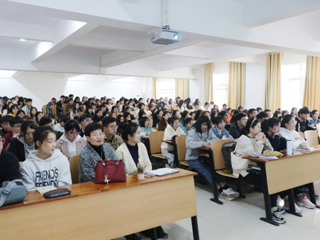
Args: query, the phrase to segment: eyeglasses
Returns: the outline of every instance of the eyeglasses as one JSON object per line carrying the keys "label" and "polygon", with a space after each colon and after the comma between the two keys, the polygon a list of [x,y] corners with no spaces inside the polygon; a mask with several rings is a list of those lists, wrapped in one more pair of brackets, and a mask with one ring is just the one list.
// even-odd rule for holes
{"label": "eyeglasses", "polygon": [[104,137],[104,133],[99,133],[101,134],[93,134],[90,136],[96,138],[100,137]]}
{"label": "eyeglasses", "polygon": [[76,132],[72,133],[68,133],[68,135],[70,135],[72,137],[80,135],[79,134],[79,132]]}
{"label": "eyeglasses", "polygon": [[117,129],[119,127],[116,125],[114,126],[110,126],[111,129]]}

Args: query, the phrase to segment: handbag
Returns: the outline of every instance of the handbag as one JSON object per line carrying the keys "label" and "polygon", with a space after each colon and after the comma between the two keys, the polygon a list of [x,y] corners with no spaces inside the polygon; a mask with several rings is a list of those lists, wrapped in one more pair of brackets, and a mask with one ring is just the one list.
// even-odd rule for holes
{"label": "handbag", "polygon": [[99,184],[101,183],[126,182],[126,174],[124,165],[123,161],[117,160],[111,161],[107,159],[96,163],[95,176],[95,183]]}
{"label": "handbag", "polygon": [[26,188],[22,183],[22,180],[20,179],[15,179],[17,180],[8,181],[4,181],[2,185],[4,187],[0,188],[0,207],[4,205],[7,205],[15,203],[22,202],[25,198],[27,193]]}

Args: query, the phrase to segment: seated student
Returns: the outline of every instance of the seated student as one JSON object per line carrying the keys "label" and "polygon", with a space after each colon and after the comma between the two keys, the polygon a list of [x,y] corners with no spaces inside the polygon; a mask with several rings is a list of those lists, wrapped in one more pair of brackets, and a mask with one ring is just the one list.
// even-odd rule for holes
{"label": "seated student", "polygon": [[[51,118],[46,116],[44,117],[42,117],[39,123],[39,126],[48,126],[52,128],[53,128],[53,124]],[[58,131],[54,131],[57,133],[57,139],[59,139],[63,134],[63,132]]]}
{"label": "seated student", "polygon": [[309,111],[306,107],[302,107],[304,108],[299,109],[298,116],[295,120],[297,121],[296,126],[296,128],[295,128],[297,132],[303,132],[307,130],[315,130],[315,127],[312,127],[310,123],[309,124],[308,116],[310,112]]}
{"label": "seated student", "polygon": [[152,116],[153,120],[153,124],[152,127],[159,127],[157,126],[161,119],[162,119],[163,115],[163,111],[161,110],[157,111],[156,108],[153,112]]}
{"label": "seated student", "polygon": [[225,128],[228,132],[231,126],[229,119],[229,114],[227,110],[224,110],[222,111],[218,114],[218,116],[222,117],[223,120],[225,124]]}
{"label": "seated student", "polygon": [[94,112],[93,111],[93,107],[94,106],[90,105],[86,107],[85,114],[91,115],[93,117]]}
{"label": "seated student", "polygon": [[112,117],[105,117],[102,121],[104,131],[105,135],[104,141],[105,143],[110,145],[114,150],[118,150],[117,149],[123,142],[122,138],[116,134],[117,132],[118,127],[116,123],[116,119]]}
{"label": "seated student", "polygon": [[37,121],[36,116],[36,115],[38,111],[36,107],[31,107],[30,113],[29,114],[31,119],[35,121],[36,122]]}
{"label": "seated student", "polygon": [[267,117],[268,115],[267,119],[271,119],[272,116],[271,111],[270,109],[265,109],[264,112],[267,113]]}
{"label": "seated student", "polygon": [[21,133],[18,137],[13,139],[10,141],[10,145],[8,149],[8,152],[10,152],[14,154],[20,162],[23,162],[27,158],[31,151],[35,150],[34,139],[34,133],[36,128],[38,128],[38,124],[33,121],[34,120],[28,119],[30,120],[25,120],[21,125]]}
{"label": "seated student", "polygon": [[211,123],[207,116],[201,116],[196,122],[193,126],[188,135],[186,139],[186,144],[187,150],[186,155],[186,159],[191,167],[206,178],[206,179],[212,186],[212,177],[211,172],[209,168],[205,163],[201,162],[199,158],[200,154],[200,150],[198,148],[202,147],[206,147],[210,148],[211,144],[214,140],[218,140],[216,136],[210,131]]}
{"label": "seated student", "polygon": [[7,151],[10,145],[10,141],[15,138],[17,138],[20,134],[21,129],[21,125],[23,121],[24,120],[19,117],[14,117],[9,120],[10,124],[12,130],[11,130],[6,134],[3,137],[3,138],[5,141],[3,145],[3,149]]}
{"label": "seated student", "polygon": [[103,118],[103,113],[101,109],[97,109],[95,112],[95,114],[93,120],[95,122],[100,122]]}
{"label": "seated student", "polygon": [[14,104],[10,107],[10,108],[8,112],[8,116],[9,115],[13,117],[16,117],[19,110],[18,105]]}
{"label": "seated student", "polygon": [[320,113],[316,110],[313,110],[310,114],[311,119],[310,117],[309,122],[309,123],[312,127],[316,128],[316,125],[320,123],[319,114]]}
{"label": "seated student", "polygon": [[26,105],[20,109],[22,110],[26,113],[24,114],[30,114],[30,113],[32,106],[32,99],[28,98],[27,100],[26,98]]}
{"label": "seated student", "polygon": [[188,134],[191,129],[192,125],[193,125],[193,121],[191,117],[187,118],[185,118],[182,123],[184,124],[180,127],[185,133],[186,134]]}
{"label": "seated student", "polygon": [[132,120],[131,116],[132,117],[130,113],[129,112],[125,112],[123,116],[124,118],[124,122],[127,123],[132,121],[133,119],[134,121],[134,117]]}
{"label": "seated student", "polygon": [[34,135],[34,141],[36,150],[31,152],[25,161],[21,164],[21,172],[23,184],[27,189],[27,191],[31,191],[36,190],[36,187],[48,186],[52,185],[56,187],[59,186],[72,185],[69,161],[61,152],[60,150],[56,149],[56,133],[51,127],[47,126],[41,126],[35,130]]}
{"label": "seated student", "polygon": [[138,119],[141,119],[143,117],[147,117],[147,113],[143,110],[140,110],[138,114]]}
{"label": "seated student", "polygon": [[106,159],[114,160],[118,160],[117,156],[116,156],[115,152],[111,146],[103,142],[104,138],[103,127],[98,123],[93,122],[87,125],[85,129],[85,135],[87,139],[88,143],[81,152],[79,158],[79,183],[90,181],[94,181],[95,177],[95,167],[96,163]]}
{"label": "seated student", "polygon": [[68,120],[64,125],[64,129],[65,131],[63,135],[61,136],[57,142],[56,148],[60,150],[68,159],[76,155],[79,155],[84,147],[86,146],[87,142],[86,140],[79,135],[80,129],[78,122],[75,120]]}
{"label": "seated student", "polygon": [[7,152],[3,150],[3,139],[0,133],[0,187],[2,187],[2,183],[5,181],[10,181],[21,178],[20,171],[20,166],[18,160],[14,154]]}
{"label": "seated student", "polygon": [[213,124],[216,125],[212,127],[211,130],[214,135],[219,139],[233,139],[233,138],[225,128],[225,122],[224,122],[222,117],[217,117],[213,119]]}
{"label": "seated student", "polygon": [[79,116],[78,115],[81,111],[81,107],[80,103],[78,103],[76,102],[70,113],[70,119],[74,119],[75,116]]}
{"label": "seated student", "polygon": [[137,173],[137,164],[140,163],[144,169],[144,173],[152,170],[150,159],[149,159],[147,150],[144,144],[140,142],[141,140],[141,134],[140,129],[138,125],[134,123],[128,123],[123,131],[122,136],[124,141],[116,151],[116,154],[119,160],[123,160],[125,165],[125,169],[127,174],[132,175]]}
{"label": "seated student", "polygon": [[180,100],[177,106],[178,107],[178,111],[181,112],[182,112],[186,110],[186,102],[184,100]]}
{"label": "seated student", "polygon": [[292,148],[295,149],[304,149],[309,147],[308,143],[301,137],[297,131],[295,131],[296,122],[293,116],[294,115],[289,114],[285,116],[284,116],[281,123],[280,134],[283,137],[287,140],[291,140],[292,142]]}
{"label": "seated student", "polygon": [[181,113],[181,117],[179,126],[182,127],[183,125],[183,120],[187,118],[191,118],[191,116],[189,112],[188,111],[184,111]]}
{"label": "seated student", "polygon": [[[149,158],[147,150],[144,144],[140,142],[141,140],[141,134],[140,129],[138,125],[134,123],[128,123],[125,128],[122,134],[124,142],[121,146],[117,149],[116,154],[119,160],[123,160],[125,165],[125,172],[129,175],[137,174],[137,165],[140,164],[143,168],[143,172],[147,172],[152,170],[152,166]],[[161,227],[157,227],[157,237],[166,239],[168,238],[168,234],[164,232]],[[141,239],[136,234],[132,234],[124,237],[127,239]],[[152,229],[141,232],[146,236],[152,238]]]}
{"label": "seated student", "polygon": [[66,115],[61,115],[59,118],[59,123],[55,125],[53,129],[58,132],[64,133],[65,131],[64,127],[65,123],[69,120],[69,117]]}
{"label": "seated student", "polygon": [[168,119],[171,117],[171,113],[166,111],[164,111],[163,114],[163,116],[159,122],[157,128],[158,131],[164,131],[166,128],[168,123]]}
{"label": "seated student", "polygon": [[39,123],[41,119],[44,115],[43,113],[39,111],[39,112],[36,113],[36,123]]}
{"label": "seated student", "polygon": [[248,113],[248,117],[251,118],[256,118],[257,114],[257,110],[252,108],[250,109],[249,109]]}
{"label": "seated student", "polygon": [[271,119],[265,121],[266,123],[266,130],[264,131],[265,135],[269,141],[275,151],[280,151],[286,149],[286,139],[279,134],[280,132],[280,120],[275,118],[271,118]]}
{"label": "seated student", "polygon": [[2,117],[1,117],[0,121],[1,125],[0,135],[3,136],[12,130],[11,129],[11,128],[9,120],[13,117],[9,115],[7,115]]}
{"label": "seated student", "polygon": [[[255,118],[250,118],[247,123],[246,128],[247,135],[242,135],[239,139],[236,146],[234,154],[241,158],[232,161],[233,176],[242,178],[249,183],[253,185],[258,189],[262,188],[261,178],[259,174],[257,174],[250,172],[246,172],[250,165],[255,163],[240,157],[258,157],[265,150],[273,150],[273,149],[269,141],[261,130],[261,125],[259,121]],[[276,223],[283,224],[286,222],[282,216],[283,212],[277,208],[277,198],[278,194],[274,194],[270,195],[271,199],[271,203],[273,215],[272,218]]]}
{"label": "seated student", "polygon": [[267,125],[266,127],[268,120],[268,114],[266,112],[262,112],[261,110],[261,112],[257,114],[257,118],[259,121],[260,122],[262,131],[265,132],[267,129]]}
{"label": "seated student", "polygon": [[247,123],[248,118],[247,117],[245,114],[240,112],[234,116],[234,121],[235,121],[231,126],[229,130],[230,135],[235,139],[237,139],[242,135],[242,131],[243,131]]}
{"label": "seated student", "polygon": [[142,117],[139,122],[141,134],[141,136],[146,137],[148,137],[150,132],[152,132],[157,131],[151,127],[151,123],[149,118],[145,117]]}
{"label": "seated student", "polygon": [[92,116],[88,114],[84,114],[82,115],[81,115],[79,119],[81,127],[80,136],[83,137],[85,136],[85,129],[87,125],[93,122],[92,117]]}
{"label": "seated student", "polygon": [[280,111],[278,110],[276,110],[273,115],[273,119],[274,118],[280,119],[282,116]]}
{"label": "seated student", "polygon": [[16,115],[24,120],[26,119],[27,115],[26,116],[23,110],[19,110]]}
{"label": "seated student", "polygon": [[[178,118],[174,117],[172,117],[168,119],[168,124],[164,132],[164,135],[163,140],[166,141],[172,141],[174,136],[186,135],[183,130],[179,127],[179,122]],[[169,164],[171,168],[172,167],[174,166],[174,154],[172,153],[174,149],[173,146],[165,142],[162,142],[161,145],[161,151],[162,155],[166,156]]]}

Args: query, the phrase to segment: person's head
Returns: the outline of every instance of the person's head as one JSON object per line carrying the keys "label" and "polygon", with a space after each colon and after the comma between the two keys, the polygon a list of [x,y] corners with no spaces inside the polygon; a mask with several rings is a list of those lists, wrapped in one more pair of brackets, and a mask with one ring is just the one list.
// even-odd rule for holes
{"label": "person's head", "polygon": [[203,116],[199,117],[197,121],[196,121],[194,125],[193,125],[196,131],[196,132],[200,133],[204,132],[208,132],[209,131],[211,127],[211,123],[208,117],[206,116]]}
{"label": "person's head", "polygon": [[273,115],[273,118],[280,118],[282,116],[280,111],[278,110],[276,110]]}
{"label": "person's head", "polygon": [[104,138],[103,127],[99,123],[93,122],[87,125],[85,129],[85,135],[89,143],[94,146],[100,146],[103,144]]}
{"label": "person's head", "polygon": [[101,109],[97,109],[95,113],[96,117],[101,118],[103,113],[102,114],[102,110]]}
{"label": "person's head", "polygon": [[261,107],[257,107],[257,113],[259,114],[262,110],[262,108]]}
{"label": "person's head", "polygon": [[11,117],[9,121],[10,125],[10,126],[14,134],[20,134],[21,129],[21,125],[23,121],[24,120],[19,117],[13,117],[12,119]]}
{"label": "person's head", "polygon": [[272,116],[271,111],[270,109],[265,109],[264,112],[267,113],[268,117],[268,119],[271,119]]}
{"label": "person's head", "polygon": [[291,115],[295,115],[293,116],[297,115],[298,111],[296,107],[293,107],[291,110]]}
{"label": "person's head", "polygon": [[131,114],[129,112],[125,112],[123,115],[125,123],[126,122],[131,122],[132,118],[131,120]]}
{"label": "person's head", "polygon": [[140,110],[144,110],[145,108],[145,104],[142,102],[141,101],[138,105],[138,107]]}
{"label": "person's head", "polygon": [[200,109],[196,111],[195,118],[193,119],[198,120],[202,111],[202,109],[201,111]]}
{"label": "person's head", "polygon": [[45,115],[41,112],[37,112],[36,115],[36,116],[37,121],[41,121],[39,120]]}
{"label": "person's head", "polygon": [[241,128],[242,128],[246,127],[248,119],[246,115],[245,114],[240,112],[241,113],[236,114],[235,117],[235,121],[237,125]]}
{"label": "person's head", "polygon": [[217,128],[221,130],[224,129],[226,124],[225,123],[225,122],[221,116],[217,116],[219,117],[214,118],[212,122],[213,122],[213,124],[217,126]]}
{"label": "person's head", "polygon": [[229,118],[229,114],[227,110],[224,110],[220,112],[219,114],[220,118],[221,116],[223,120],[225,122],[227,122]]}
{"label": "person's head", "polygon": [[41,126],[34,130],[34,138],[35,148],[38,149],[38,154],[39,154],[47,156],[46,158],[52,155],[56,147],[56,142],[57,138],[56,133],[51,127],[47,126]]}
{"label": "person's head", "polygon": [[22,120],[25,116],[25,112],[23,110],[19,110],[16,115],[18,117],[22,118]]}
{"label": "person's head", "polygon": [[290,113],[286,110],[282,110],[281,115],[284,116]]}
{"label": "person's head", "polygon": [[223,104],[223,109],[226,110],[227,108],[227,104]]}
{"label": "person's head", "polygon": [[30,115],[31,117],[35,117],[35,116],[37,112],[37,108],[36,107],[32,107],[30,111]]}
{"label": "person's head", "polygon": [[135,123],[127,123],[122,133],[122,137],[124,141],[129,143],[133,145],[140,142],[141,140],[141,136],[140,127]]}
{"label": "person's head", "polygon": [[39,122],[39,126],[48,126],[52,128],[53,126],[53,124],[51,118],[47,116],[45,116],[41,118]]}
{"label": "person's head", "polygon": [[147,115],[145,111],[144,110],[140,110],[138,116],[140,120],[142,117],[146,117]]}
{"label": "person's head", "polygon": [[76,102],[73,108],[74,112],[75,110],[79,110],[80,108],[80,103],[78,102]]}
{"label": "person's head", "polygon": [[29,107],[27,108],[31,108],[32,104],[32,100],[33,99],[29,98],[27,99],[26,100],[26,105]]}
{"label": "person's head", "polygon": [[122,115],[118,115],[116,118],[116,124],[119,125],[119,123],[124,122],[124,116]]}
{"label": "person's head", "polygon": [[210,103],[209,102],[205,102],[204,106],[207,110],[210,106]]}
{"label": "person's head", "polygon": [[174,117],[169,118],[168,121],[168,125],[169,123],[171,127],[175,130],[177,130],[179,126],[179,119],[173,116]]}
{"label": "person's head", "polygon": [[183,111],[181,114],[181,118],[183,119],[188,118],[192,117],[191,116],[188,111]]}
{"label": "person's head", "polygon": [[274,118],[272,118],[268,120],[267,123],[267,127],[268,131],[272,133],[273,135],[279,133],[280,131],[280,121],[281,123],[280,119]]}
{"label": "person's head", "polygon": [[183,124],[188,130],[191,129],[193,122],[191,117],[187,118],[186,117],[183,121]]}
{"label": "person's head", "polygon": [[139,121],[139,126],[145,128],[149,128],[147,127],[151,126],[151,123],[149,118],[147,117],[142,117]]}
{"label": "person's head", "polygon": [[10,108],[8,112],[9,113],[14,114],[12,115],[17,116],[17,114],[19,110],[18,106],[19,105],[13,104]]}
{"label": "person's head", "polygon": [[89,105],[86,109],[85,113],[88,114],[90,114],[90,116],[93,112],[93,106],[91,105]]}
{"label": "person's head", "polygon": [[281,123],[281,127],[285,128],[291,131],[295,129],[296,123],[296,121],[293,115],[289,114],[287,115],[285,115],[282,119]]}
{"label": "person's head", "polygon": [[179,111],[178,110],[174,110],[172,114],[172,116],[177,118],[178,119],[182,118],[181,117],[181,115]]}
{"label": "person's head", "polygon": [[249,113],[249,118],[256,118],[257,114],[257,110],[252,108],[250,110],[249,108],[248,115]]}
{"label": "person's head", "polygon": [[317,110],[313,110],[310,114],[310,117],[314,120],[316,121],[319,117],[319,112]]}
{"label": "person's head", "polygon": [[69,119],[68,115],[63,115],[65,114],[61,115],[60,114],[59,121],[60,124],[63,128],[64,126],[66,121],[67,122]]}
{"label": "person's head", "polygon": [[103,117],[102,122],[104,131],[107,136],[112,136],[116,134],[117,132],[117,127],[118,129],[117,123],[115,118],[109,116],[104,118]]}
{"label": "person's head", "polygon": [[66,138],[71,142],[72,142],[78,137],[80,130],[79,123],[75,120],[72,119],[65,122],[64,126],[65,134]]}
{"label": "person's head", "polygon": [[299,109],[299,110],[298,114],[301,120],[303,121],[307,120],[309,113],[310,113],[308,109],[306,108],[303,108]]}
{"label": "person's head", "polygon": [[90,114],[86,114],[86,113],[82,115],[81,114],[79,121],[80,119],[80,123],[81,125],[83,130],[85,130],[86,126],[91,123],[92,123],[93,119],[92,121],[92,116]]}
{"label": "person's head", "polygon": [[210,115],[212,116],[210,118],[211,120],[218,116],[218,112],[213,109],[215,108],[212,108],[211,111]]}
{"label": "person's head", "polygon": [[39,128],[38,127],[38,124],[33,120],[31,119],[30,119],[23,121],[23,123],[21,125],[21,130],[20,132],[21,134],[24,138],[26,144],[30,146],[31,145],[33,144],[34,140],[34,135],[35,129]]}
{"label": "person's head", "polygon": [[261,132],[261,124],[257,118],[251,118],[247,121],[246,128],[245,127],[247,134],[253,134],[251,135],[255,136],[259,133]]}
{"label": "person's head", "polygon": [[268,120],[268,114],[266,112],[262,112],[261,110],[261,112],[257,114],[257,118],[260,122],[261,123],[265,121],[267,118]]}

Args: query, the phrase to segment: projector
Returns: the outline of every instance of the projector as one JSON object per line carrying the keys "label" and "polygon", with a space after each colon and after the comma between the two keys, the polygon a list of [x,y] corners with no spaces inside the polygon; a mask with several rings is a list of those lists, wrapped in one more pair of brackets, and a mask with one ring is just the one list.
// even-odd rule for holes
{"label": "projector", "polygon": [[172,31],[166,30],[161,30],[153,35],[151,39],[151,42],[155,44],[159,44],[166,45],[172,44],[180,41],[180,36],[179,32]]}

